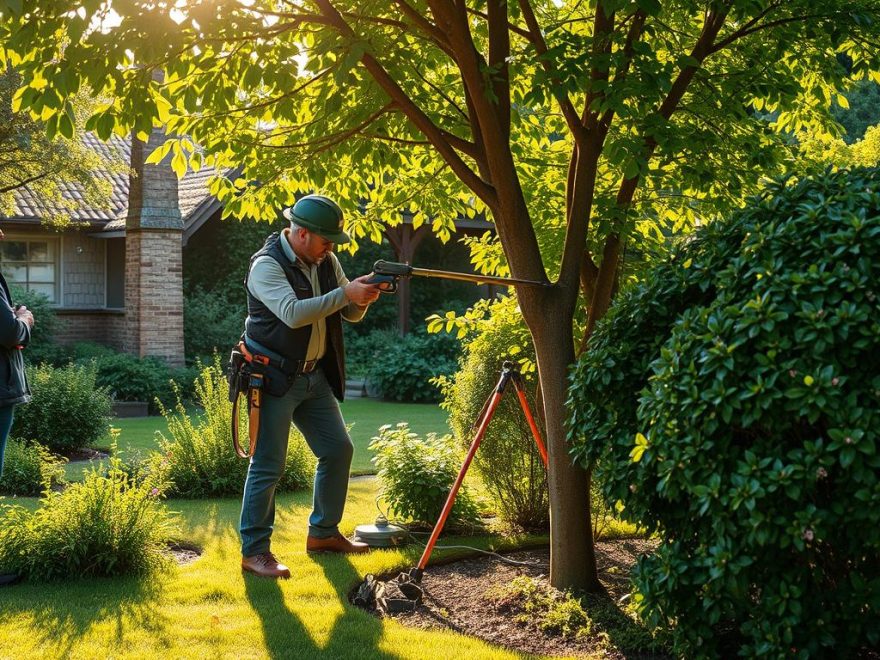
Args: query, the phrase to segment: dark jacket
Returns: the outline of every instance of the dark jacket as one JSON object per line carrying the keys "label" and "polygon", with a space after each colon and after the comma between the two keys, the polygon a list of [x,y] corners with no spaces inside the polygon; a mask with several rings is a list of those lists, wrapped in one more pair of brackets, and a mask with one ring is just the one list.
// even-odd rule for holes
{"label": "dark jacket", "polygon": [[[294,363],[304,360],[313,327],[308,325],[293,329],[288,326],[251,293],[247,286],[250,268],[244,282],[247,293],[248,315],[246,322],[246,336]],[[251,267],[257,258],[266,255],[278,262],[285,274],[297,298],[301,300],[329,292],[339,286],[331,260],[326,258],[318,267],[318,275],[321,291],[313,292],[309,278],[287,258],[280,244],[281,236],[274,232],[267,239],[262,249],[251,257]],[[341,312],[337,312],[326,317],[327,345],[320,363],[335,397],[340,401],[344,400],[345,382],[344,349]]]}
{"label": "dark jacket", "polygon": [[31,395],[27,381],[21,347],[26,346],[30,340],[31,332],[27,323],[16,318],[12,304],[10,292],[5,279],[0,273],[0,407],[30,402]]}

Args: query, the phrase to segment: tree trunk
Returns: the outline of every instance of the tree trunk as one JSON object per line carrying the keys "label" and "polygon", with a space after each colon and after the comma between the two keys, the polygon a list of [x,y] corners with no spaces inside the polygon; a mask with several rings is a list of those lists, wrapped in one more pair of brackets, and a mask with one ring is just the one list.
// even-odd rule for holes
{"label": "tree trunk", "polygon": [[[552,296],[545,296],[537,317],[527,311],[528,302],[523,307],[534,341],[541,384],[546,425],[549,471],[548,479],[551,526],[551,556],[550,581],[554,587],[579,591],[601,591],[602,587],[598,579],[592,531],[588,472],[573,463],[568,450],[566,430],[567,369],[575,360],[573,343],[571,314],[566,311],[564,301]],[[528,320],[538,318],[536,324]]]}

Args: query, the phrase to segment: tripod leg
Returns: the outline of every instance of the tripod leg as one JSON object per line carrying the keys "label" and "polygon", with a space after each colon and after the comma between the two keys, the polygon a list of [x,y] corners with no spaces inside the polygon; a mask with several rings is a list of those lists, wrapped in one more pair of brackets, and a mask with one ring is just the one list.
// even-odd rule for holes
{"label": "tripod leg", "polygon": [[438,538],[450,513],[456,497],[470,464],[477,450],[501,398],[503,393],[503,387],[499,386],[493,394],[481,423],[471,444],[463,464],[446,501],[417,567],[419,573],[424,570]]}
{"label": "tripod leg", "polygon": [[547,450],[543,442],[533,416],[530,410],[522,384],[518,378],[514,378],[513,380],[521,406],[525,415],[533,435],[546,468],[548,464]]}

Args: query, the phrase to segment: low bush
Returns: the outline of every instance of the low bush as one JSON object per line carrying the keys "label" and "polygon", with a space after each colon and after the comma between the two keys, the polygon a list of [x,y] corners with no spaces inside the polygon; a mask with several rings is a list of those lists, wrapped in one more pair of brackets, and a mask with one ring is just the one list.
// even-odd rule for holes
{"label": "low bush", "polygon": [[595,649],[602,657],[633,654],[653,657],[660,652],[665,657],[666,641],[662,636],[655,638],[638,618],[631,606],[621,607],[604,594],[584,595],[580,598],[567,591],[553,589],[542,575],[536,578],[521,574],[509,583],[495,587],[487,592],[486,598],[494,603],[495,607],[519,612],[514,619],[523,625],[532,626],[546,634],[577,639],[592,637],[598,641]]}
{"label": "low bush", "polygon": [[110,351],[94,350],[94,355],[78,359],[80,364],[94,366],[98,386],[106,388],[115,401],[143,401],[148,403],[151,411],[159,411],[157,400],[167,407],[174,403],[178,392],[186,402],[192,398],[192,384],[197,372],[196,368],[172,368],[159,358],[151,356],[140,358],[134,355]]}
{"label": "low bush", "polygon": [[[549,527],[549,507],[546,472],[542,459],[512,383],[498,406],[474,459],[474,467],[498,504],[500,517],[511,527],[528,530],[543,530]],[[465,341],[461,368],[452,379],[441,379],[444,408],[449,411],[449,424],[462,447],[467,447],[473,439],[474,429],[484,403],[494,391],[506,359],[534,364],[534,350],[526,327],[516,307],[516,299],[509,298],[491,305],[491,313]],[[529,395],[535,391],[537,379],[532,370],[524,374],[525,387]],[[531,408],[542,435],[544,427],[532,396]]]}
{"label": "low bush", "polygon": [[[381,486],[380,495],[388,505],[396,518],[404,521],[431,526],[435,524],[456,478],[461,465],[461,455],[451,435],[438,436],[430,432],[424,439],[411,431],[406,423],[400,423],[393,427],[387,425],[380,428],[378,436],[372,438],[369,448],[374,454],[373,460]],[[462,485],[448,520],[447,527],[472,527],[479,524],[479,512],[476,502],[466,487]]]}
{"label": "low bush", "polygon": [[646,282],[619,299],[592,338],[590,347],[573,374],[570,393],[573,451],[583,463],[596,463],[608,503],[623,502],[622,516],[664,539],[656,552],[640,561],[635,574],[640,609],[648,622],[672,628],[676,655],[691,657],[738,653],[745,656],[849,656],[880,641],[880,458],[877,453],[880,425],[880,354],[876,349],[880,323],[880,170],[849,170],[770,185],[766,195],[726,221],[711,224],[650,275]]}
{"label": "low bush", "polygon": [[109,473],[103,476],[97,468],[87,471],[83,482],[72,484],[62,492],[48,492],[37,510],[32,512],[20,506],[4,507],[5,513],[0,520],[0,572],[14,572],[33,579],[56,579],[146,574],[169,564],[168,555],[164,552],[173,530],[172,517],[159,500],[159,490],[149,482],[138,485],[133,484],[112,459]]}
{"label": "low bush", "polygon": [[367,378],[370,385],[378,391],[384,399],[405,402],[437,402],[440,396],[437,387],[430,381],[434,378],[452,374],[458,366],[456,362],[460,347],[458,340],[449,335],[427,334],[423,331],[413,332],[402,337],[394,331],[377,331],[369,335],[373,351],[360,357],[368,361]]}
{"label": "low bush", "polygon": [[72,365],[56,368],[46,365],[36,367],[27,367],[27,375],[33,395],[31,403],[16,407],[12,435],[16,438],[45,445],[51,451],[63,454],[74,449],[91,446],[108,432],[111,401],[106,390],[96,384],[96,372],[93,366]]}
{"label": "low bush", "polygon": [[[179,400],[174,411],[162,410],[168,422],[169,436],[160,433],[160,445],[162,452],[151,456],[149,470],[169,483],[168,492],[170,496],[201,498],[241,494],[249,462],[238,457],[233,450],[231,431],[231,405],[228,401],[226,377],[218,356],[212,364],[203,368],[195,383],[196,401],[205,410],[196,416],[190,416]],[[306,489],[311,485],[314,475],[316,460],[301,434],[291,426],[285,472],[277,487],[281,492]],[[243,444],[247,441],[247,421],[243,409],[238,430]]]}
{"label": "low bush", "polygon": [[54,485],[63,484],[65,477],[63,466],[64,460],[52,455],[45,447],[36,443],[26,443],[10,438],[4,452],[4,463],[2,477],[0,477],[0,493],[15,496],[35,496]]}

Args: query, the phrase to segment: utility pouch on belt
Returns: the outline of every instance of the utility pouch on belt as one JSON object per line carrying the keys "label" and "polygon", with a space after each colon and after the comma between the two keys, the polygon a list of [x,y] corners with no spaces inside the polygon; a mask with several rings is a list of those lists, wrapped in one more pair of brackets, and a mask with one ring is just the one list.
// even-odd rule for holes
{"label": "utility pouch on belt", "polygon": [[[270,366],[268,357],[250,351],[242,340],[233,348],[227,368],[227,377],[229,385],[229,400],[233,404],[232,409],[231,429],[234,449],[237,455],[243,458],[250,458],[255,452],[259,430],[260,416],[264,392],[276,396],[283,396],[289,387],[288,380],[281,371]],[[238,408],[242,393],[246,397],[248,409],[248,429],[249,441],[248,452],[242,449],[239,439]]]}

